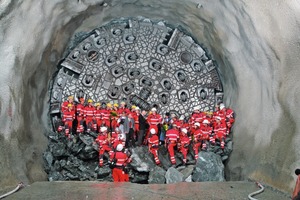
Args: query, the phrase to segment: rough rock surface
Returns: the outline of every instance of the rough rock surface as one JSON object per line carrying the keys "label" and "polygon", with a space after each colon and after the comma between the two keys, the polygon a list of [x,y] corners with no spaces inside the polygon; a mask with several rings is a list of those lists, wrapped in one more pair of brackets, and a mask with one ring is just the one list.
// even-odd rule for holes
{"label": "rough rock surface", "polygon": [[243,0],[221,1],[189,0],[185,1],[173,0],[160,1],[144,0],[112,0],[104,7],[103,0],[65,1],[61,0],[45,1],[34,0],[30,1],[1,1],[0,8],[0,60],[1,64],[0,83],[0,122],[1,126],[0,141],[0,168],[1,186],[14,184],[19,181],[32,182],[39,180],[46,180],[47,175],[44,171],[42,155],[47,145],[47,138],[42,134],[51,128],[47,120],[48,104],[48,85],[70,37],[76,32],[88,31],[112,19],[124,16],[144,16],[165,19],[172,23],[182,25],[194,35],[208,50],[219,65],[220,75],[224,85],[225,103],[236,111],[237,119],[234,128],[234,150],[227,164],[226,176],[230,180],[244,180],[248,178],[264,181],[273,186],[290,192],[295,182],[294,169],[300,165],[299,125],[300,117],[298,106],[300,96],[298,80],[300,75],[299,60],[300,48],[298,44],[299,38],[298,34],[300,17],[299,11],[300,6],[297,0],[285,1],[277,0],[247,1]]}
{"label": "rough rock surface", "polygon": [[148,183],[151,184],[164,184],[166,181],[165,177],[166,173],[166,171],[160,167],[156,166],[149,172],[149,176]]}
{"label": "rough rock surface", "polygon": [[183,180],[183,176],[184,178],[183,174],[173,167],[170,167],[167,171],[165,175],[166,181],[167,184],[174,183],[182,182]]}
{"label": "rough rock surface", "polygon": [[203,152],[203,151],[199,153],[199,157],[196,163],[196,165],[193,171],[192,178],[193,182],[213,181],[225,181],[224,174],[224,166],[223,164],[220,156],[215,154],[211,152]]}

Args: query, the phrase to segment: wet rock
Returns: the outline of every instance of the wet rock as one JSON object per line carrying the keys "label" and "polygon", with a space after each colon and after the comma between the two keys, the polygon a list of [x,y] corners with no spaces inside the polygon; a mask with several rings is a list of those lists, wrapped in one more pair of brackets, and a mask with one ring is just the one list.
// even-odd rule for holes
{"label": "wet rock", "polygon": [[170,167],[172,166],[169,155],[168,151],[165,146],[160,146],[159,150],[158,151],[158,156],[161,163],[162,168],[166,170]]}
{"label": "wet rock", "polygon": [[56,157],[67,156],[68,154],[66,149],[66,145],[64,143],[60,142],[58,143],[52,143],[49,145],[50,151],[51,153],[52,151],[53,156]]}
{"label": "wet rock", "polygon": [[162,168],[158,166],[156,166],[149,172],[149,176],[148,183],[151,184],[164,184],[166,181],[165,177],[166,171]]}
{"label": "wet rock", "polygon": [[110,175],[111,173],[111,169],[107,166],[99,167],[98,165],[95,170],[98,179],[102,179]]}
{"label": "wet rock", "polygon": [[87,134],[79,134],[79,136],[80,140],[88,146],[92,146],[93,143],[95,139],[93,139],[95,138]]}
{"label": "wet rock", "polygon": [[133,148],[131,150],[131,155],[132,161],[130,164],[133,169],[139,172],[148,172],[153,168],[156,166],[154,162],[153,158],[151,154],[148,150],[147,146],[143,146],[139,147]]}
{"label": "wet rock", "polygon": [[220,156],[215,154],[211,152],[203,152],[203,151],[199,153],[199,157],[197,161],[196,166],[193,171],[192,178],[193,182],[213,181],[225,181],[224,176],[224,166],[223,164]]}
{"label": "wet rock", "polygon": [[64,180],[64,178],[59,172],[55,171],[54,171],[50,173],[49,172],[48,180],[51,181],[57,181]]}
{"label": "wet rock", "polygon": [[183,174],[183,180],[187,179],[188,177],[192,175],[195,165],[187,165],[187,166],[181,169],[180,168],[176,169]]}
{"label": "wet rock", "polygon": [[173,167],[170,167],[167,171],[165,175],[166,181],[167,184],[172,183],[182,182],[183,180],[183,174],[178,171],[178,170]]}
{"label": "wet rock", "polygon": [[52,165],[54,159],[52,153],[48,151],[47,151],[43,153],[43,156],[45,160],[47,165],[49,166],[53,166]]}
{"label": "wet rock", "polygon": [[133,170],[131,170],[129,174],[131,178],[131,182],[134,183],[141,183],[145,184],[149,182],[148,181],[149,173],[147,172],[140,172]]}

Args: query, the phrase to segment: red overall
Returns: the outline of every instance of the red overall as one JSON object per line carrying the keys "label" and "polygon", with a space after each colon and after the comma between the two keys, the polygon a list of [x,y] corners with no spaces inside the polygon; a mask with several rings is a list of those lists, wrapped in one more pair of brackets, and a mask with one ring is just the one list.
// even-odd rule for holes
{"label": "red overall", "polygon": [[73,121],[75,118],[75,112],[74,110],[68,111],[70,110],[66,110],[63,114],[63,118],[62,121],[64,122],[65,128],[65,134],[68,138],[69,137],[70,129],[72,129]]}
{"label": "red overall", "polygon": [[77,123],[77,128],[76,132],[79,133],[83,133],[84,129],[83,123],[84,121],[84,105],[82,104],[78,104],[76,108],[77,117],[78,125]]}
{"label": "red overall", "polygon": [[171,162],[173,165],[176,164],[174,149],[176,147],[178,138],[179,138],[179,130],[172,128],[174,129],[169,129],[166,133],[166,144],[169,146],[167,147],[170,155],[170,158]]}
{"label": "red overall", "polygon": [[116,158],[117,162],[116,161],[116,166],[112,171],[112,175],[114,182],[129,182],[129,175],[124,172],[123,167],[127,165],[131,160],[126,153],[125,153],[118,151],[116,152],[111,154],[110,159]]}
{"label": "red overall", "polygon": [[95,108],[94,106],[90,105],[89,105],[85,107],[84,110],[84,116],[86,120],[87,130],[87,132],[90,132],[93,127],[94,112]]}
{"label": "red overall", "polygon": [[105,152],[105,151],[109,152],[109,154],[110,156],[113,152],[111,148],[109,146],[109,142],[106,135],[101,133],[100,133],[98,137],[97,137],[95,141],[99,144],[99,166],[102,167],[103,165],[103,155]]}
{"label": "red overall", "polygon": [[195,160],[197,160],[198,159],[199,147],[201,147],[201,142],[202,142],[201,140],[202,136],[202,132],[200,128],[196,128],[198,129],[195,129],[194,136],[194,143],[193,147],[195,156]]}
{"label": "red overall", "polygon": [[219,123],[215,123],[214,128],[215,135],[215,139],[218,139],[221,143],[221,148],[224,149],[225,145],[225,140],[227,133],[227,128],[225,122],[221,122]]}
{"label": "red overall", "polygon": [[159,165],[160,163],[158,156],[158,151],[159,143],[158,136],[154,134],[153,135],[152,133],[148,139],[148,147],[149,151],[153,154],[154,158],[156,164]]}
{"label": "red overall", "polygon": [[188,134],[185,134],[181,136],[180,139],[180,146],[179,150],[183,155],[183,162],[186,163],[187,159],[188,147],[190,143],[190,138],[186,135]]}

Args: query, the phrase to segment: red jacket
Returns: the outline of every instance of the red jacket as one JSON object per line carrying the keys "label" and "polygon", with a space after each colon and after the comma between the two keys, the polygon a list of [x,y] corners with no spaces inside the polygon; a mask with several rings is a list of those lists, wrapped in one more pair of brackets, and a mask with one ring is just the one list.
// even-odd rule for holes
{"label": "red jacket", "polygon": [[110,159],[113,160],[111,159],[116,158],[117,162],[116,161],[116,166],[119,167],[126,166],[131,160],[126,153],[117,151],[117,152],[111,154]]}
{"label": "red jacket", "polygon": [[84,117],[87,118],[93,118],[94,117],[94,113],[95,107],[93,106],[86,106],[84,109]]}
{"label": "red jacket", "polygon": [[147,119],[147,120],[150,126],[151,125],[157,125],[161,123],[162,123],[162,119],[161,115],[157,114],[150,114]]}
{"label": "red jacket", "polygon": [[95,141],[99,144],[99,148],[100,147],[104,145],[108,145],[109,143],[109,142],[106,135],[100,134],[99,134]]}
{"label": "red jacket", "polygon": [[70,110],[66,110],[63,114],[63,116],[62,120],[65,121],[73,121],[75,118],[75,111],[74,110],[68,111]]}
{"label": "red jacket", "polygon": [[202,112],[198,113],[193,113],[189,121],[190,121],[190,125],[191,123],[192,125],[197,122],[202,123],[203,120],[205,116],[206,115]]}
{"label": "red jacket", "polygon": [[179,136],[179,130],[175,129],[169,129],[166,133],[166,140],[169,141],[167,140],[174,142],[176,142],[178,140]]}
{"label": "red jacket", "polygon": [[151,135],[148,139],[148,145],[149,149],[152,148],[158,148],[159,143],[159,139],[157,135],[155,134],[153,135]]}
{"label": "red jacket", "polygon": [[77,118],[78,117],[83,117],[84,115],[84,110],[85,106],[82,104],[78,104],[76,107]]}

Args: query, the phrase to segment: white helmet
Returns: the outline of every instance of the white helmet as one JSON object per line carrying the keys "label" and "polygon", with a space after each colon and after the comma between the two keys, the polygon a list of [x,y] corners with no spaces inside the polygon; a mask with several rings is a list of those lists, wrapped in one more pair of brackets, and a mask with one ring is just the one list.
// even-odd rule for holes
{"label": "white helmet", "polygon": [[135,110],[140,110],[140,108],[138,107],[136,107]]}
{"label": "white helmet", "polygon": [[193,125],[200,127],[200,123],[198,122],[197,122]]}
{"label": "white helmet", "polygon": [[216,116],[217,121],[218,120],[221,120],[221,117],[220,116]]}
{"label": "white helmet", "polygon": [[209,124],[209,122],[206,118],[204,121],[203,119],[203,124]]}
{"label": "white helmet", "polygon": [[117,126],[115,129],[115,132],[120,132],[120,130]]}
{"label": "white helmet", "polygon": [[117,151],[122,151],[123,149],[123,145],[122,144],[118,144],[116,148]]}
{"label": "white helmet", "polygon": [[225,109],[225,106],[222,102],[220,105],[220,109],[221,111],[224,107]]}
{"label": "white helmet", "polygon": [[188,132],[186,128],[182,128],[181,132],[185,133],[186,135],[187,133]]}
{"label": "white helmet", "polygon": [[100,132],[104,132],[107,131],[107,127],[101,127],[100,130]]}
{"label": "white helmet", "polygon": [[182,114],[179,119],[180,120],[184,120],[184,116]]}
{"label": "white helmet", "polygon": [[157,110],[154,106],[151,110],[152,112],[156,112]]}
{"label": "white helmet", "polygon": [[195,108],[194,106],[194,111],[199,110],[201,109],[199,108],[201,107],[197,106]]}
{"label": "white helmet", "polygon": [[153,128],[151,129],[150,130],[151,135],[152,134],[156,134],[156,132],[154,128]]}

